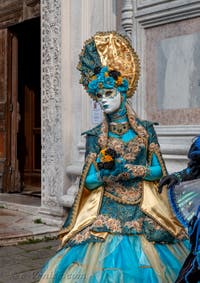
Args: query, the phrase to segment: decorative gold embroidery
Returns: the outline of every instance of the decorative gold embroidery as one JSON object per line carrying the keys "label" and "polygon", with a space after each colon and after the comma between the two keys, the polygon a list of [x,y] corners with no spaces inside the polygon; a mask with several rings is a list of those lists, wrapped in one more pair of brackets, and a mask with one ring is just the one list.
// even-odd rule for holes
{"label": "decorative gold embroidery", "polygon": [[[147,221],[153,228],[154,229],[158,231],[159,230],[165,230],[156,220],[156,219],[151,218],[148,216],[146,216],[144,220],[145,221]],[[183,240],[181,239],[186,238],[186,235],[185,230],[182,230],[176,237],[176,239]]]}
{"label": "decorative gold embroidery", "polygon": [[116,138],[109,138],[108,141],[108,147],[111,148],[116,151],[116,153],[120,155],[123,159],[130,162],[135,160],[138,154],[143,147],[145,147],[145,141],[144,139],[137,136],[134,139],[126,143]]}
{"label": "decorative gold embroidery", "polygon": [[110,125],[110,131],[118,135],[122,135],[126,132],[127,132],[130,127],[129,123],[127,122],[123,122],[125,123],[114,123],[116,124],[112,123]]}
{"label": "decorative gold embroidery", "polygon": [[105,115],[102,123],[101,126],[101,131],[98,139],[98,143],[101,148],[105,148],[107,147],[108,131],[108,124],[107,122],[106,117]]}
{"label": "decorative gold embroidery", "polygon": [[104,192],[104,196],[105,196],[119,203],[130,205],[134,205],[140,203],[141,198],[135,201],[131,201],[125,200],[112,194],[108,192]]}
{"label": "decorative gold embroidery", "polygon": [[91,231],[94,227],[103,227],[105,226],[113,232],[121,233],[122,231],[122,229],[120,221],[117,219],[113,218],[103,215],[99,215],[91,227]]}
{"label": "decorative gold embroidery", "polygon": [[151,152],[156,151],[160,151],[160,149],[159,145],[155,143],[151,143],[149,146],[149,151]]}
{"label": "decorative gold embroidery", "polygon": [[127,172],[124,172],[120,173],[120,174],[116,176],[116,182],[120,181],[121,180],[130,180],[131,176],[131,174]]}
{"label": "decorative gold embroidery", "polygon": [[99,171],[98,165],[96,161],[97,160],[93,161],[93,164],[97,172],[98,171]]}
{"label": "decorative gold embroidery", "polygon": [[138,135],[139,137],[144,138],[146,142],[146,146],[147,146],[148,140],[148,134],[146,130],[143,126],[137,124],[136,121],[136,116],[131,108],[127,103],[126,105],[127,113],[129,121],[129,122],[131,126]]}
{"label": "decorative gold embroidery", "polygon": [[162,153],[161,155],[160,147],[159,145],[155,143],[151,143],[149,146],[149,150],[148,161],[149,165],[152,158],[153,153],[155,153],[161,166],[162,172],[164,177],[167,173],[167,171],[165,166],[164,161],[162,158]]}
{"label": "decorative gold embroidery", "polygon": [[[109,198],[119,203],[131,205],[135,205],[135,204],[139,203],[142,197],[142,183],[143,182],[139,183],[137,188],[133,187],[125,188],[124,187],[119,185],[120,184],[114,184],[112,187],[112,183],[110,186],[106,186],[105,189],[104,195]],[[114,190],[114,195],[113,193]]]}
{"label": "decorative gold embroidery", "polygon": [[[121,233],[122,231],[122,225],[120,221],[120,220],[104,215],[99,215],[92,225],[86,228],[73,237],[71,240],[78,244],[83,243],[81,242],[85,241],[91,237],[91,235],[95,235],[96,234],[92,232],[97,228],[102,228],[104,227],[114,233]],[[142,231],[142,229],[144,218],[139,218],[138,220],[128,221],[124,223],[124,228],[125,226],[129,229],[134,229],[136,232],[141,233]]]}
{"label": "decorative gold embroidery", "polygon": [[124,226],[127,226],[129,229],[134,228],[138,233],[142,232],[142,230],[144,218],[141,218],[137,220],[129,221],[125,222]]}
{"label": "decorative gold embroidery", "polygon": [[128,170],[132,172],[135,177],[144,177],[146,175],[147,171],[147,167],[146,166],[136,165],[128,164],[124,166],[128,169]]}
{"label": "decorative gold embroidery", "polygon": [[155,230],[163,230],[162,226],[160,225],[153,219],[148,216],[146,216],[145,219],[145,221],[149,223]]}
{"label": "decorative gold embroidery", "polygon": [[113,149],[113,151],[114,149],[116,153],[122,156],[122,155],[124,151],[124,142],[116,138],[109,138],[108,141],[108,147]]}
{"label": "decorative gold embroidery", "polygon": [[73,237],[72,240],[78,244],[80,244],[82,242],[87,240],[90,236],[90,227],[85,228],[84,230]]}

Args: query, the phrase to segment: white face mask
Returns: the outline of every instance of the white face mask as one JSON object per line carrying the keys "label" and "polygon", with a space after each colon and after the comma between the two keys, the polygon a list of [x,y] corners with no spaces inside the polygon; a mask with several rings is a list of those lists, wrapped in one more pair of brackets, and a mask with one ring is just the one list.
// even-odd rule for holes
{"label": "white face mask", "polygon": [[118,109],[119,109],[121,102],[121,95],[119,91],[116,90],[118,89],[100,89],[97,94],[97,98],[98,102],[99,103],[102,110],[107,114],[113,113],[114,112]]}

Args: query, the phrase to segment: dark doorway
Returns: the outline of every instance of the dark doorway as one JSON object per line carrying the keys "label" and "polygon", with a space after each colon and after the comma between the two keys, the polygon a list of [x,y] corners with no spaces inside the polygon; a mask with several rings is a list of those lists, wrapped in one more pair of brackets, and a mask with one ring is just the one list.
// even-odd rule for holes
{"label": "dark doorway", "polygon": [[15,26],[11,30],[16,36],[18,43],[18,111],[18,129],[16,143],[17,141],[17,153],[18,167],[20,179],[20,191],[27,194],[40,194],[41,180],[41,112],[40,108],[41,104],[40,75],[40,19],[36,18],[22,23]]}

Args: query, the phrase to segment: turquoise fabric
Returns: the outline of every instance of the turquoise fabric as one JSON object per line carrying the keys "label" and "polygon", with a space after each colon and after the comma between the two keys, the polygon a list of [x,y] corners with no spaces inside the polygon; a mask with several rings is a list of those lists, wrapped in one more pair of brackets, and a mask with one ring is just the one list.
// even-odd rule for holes
{"label": "turquoise fabric", "polygon": [[103,185],[103,181],[101,180],[100,173],[96,171],[96,170],[93,164],[91,164],[88,174],[86,178],[85,184],[88,189],[91,190],[95,189],[102,185]]}
{"label": "turquoise fabric", "polygon": [[87,88],[89,81],[90,77],[94,74],[94,70],[96,66],[97,67],[101,66],[101,62],[99,54],[98,54],[94,40],[93,40],[89,42],[88,42],[83,51],[79,56],[79,61],[78,68],[81,72],[81,76],[80,83],[84,85],[83,86]]}
{"label": "turquoise fabric", "polygon": [[[176,244],[172,246],[159,244],[155,244],[155,250],[160,259],[158,264],[162,265],[163,274],[158,274],[152,267],[149,260],[145,254],[142,247],[141,238],[137,236],[119,235],[109,235],[105,242],[101,243],[91,243],[75,246],[69,249],[64,248],[57,253],[48,263],[43,270],[44,278],[50,277],[53,279],[51,283],[73,282],[84,283],[82,282],[93,283],[119,283],[136,283],[140,282],[157,283],[173,283],[184,261],[184,258],[180,259],[180,250],[184,248],[188,249],[188,243],[186,240],[181,246]],[[56,263],[51,271],[51,266],[52,262],[56,262]],[[90,263],[89,259],[93,259]],[[69,270],[69,267],[74,269]],[[46,269],[48,272],[44,273]]]}

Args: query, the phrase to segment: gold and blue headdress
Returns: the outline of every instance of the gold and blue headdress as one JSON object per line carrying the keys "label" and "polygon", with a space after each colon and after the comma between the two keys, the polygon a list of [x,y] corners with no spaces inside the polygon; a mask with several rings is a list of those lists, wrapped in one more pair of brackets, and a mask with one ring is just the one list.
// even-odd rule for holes
{"label": "gold and blue headdress", "polygon": [[81,77],[80,82],[84,87],[92,98],[95,100],[97,99],[96,94],[100,88],[106,88],[110,89],[115,87],[121,92],[126,92],[126,95],[128,98],[132,96],[137,86],[140,70],[140,65],[138,57],[136,53],[132,47],[130,43],[125,37],[121,35],[116,32],[100,32],[95,34],[92,38],[86,41],[81,53],[79,56],[79,63],[77,67],[81,73]]}

